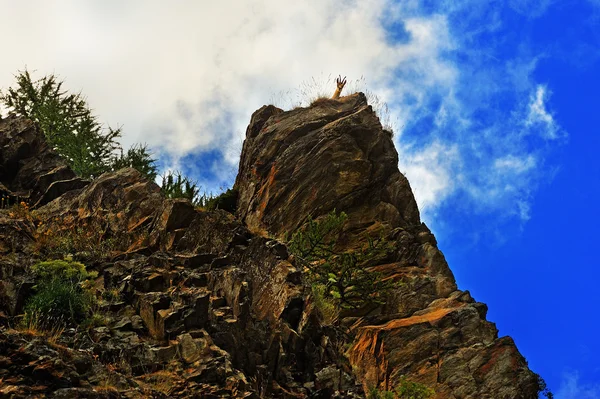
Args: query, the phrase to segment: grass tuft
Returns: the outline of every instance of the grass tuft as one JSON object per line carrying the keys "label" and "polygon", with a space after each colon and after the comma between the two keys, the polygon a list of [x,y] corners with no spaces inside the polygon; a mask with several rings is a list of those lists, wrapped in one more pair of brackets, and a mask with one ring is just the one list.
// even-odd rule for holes
{"label": "grass tuft", "polygon": [[[335,78],[330,74],[325,78],[322,73],[318,79],[312,77],[307,81],[303,81],[298,89],[279,92],[276,96],[271,96],[270,102],[277,107],[284,109],[296,109],[302,107],[328,105],[338,100],[331,99],[336,87]],[[366,89],[366,79],[362,76],[354,81],[350,80],[342,92],[342,98],[359,92],[363,92],[374,111],[379,118],[383,128],[392,137],[397,128],[397,119],[392,121],[390,110],[386,102],[378,95],[371,91]]]}

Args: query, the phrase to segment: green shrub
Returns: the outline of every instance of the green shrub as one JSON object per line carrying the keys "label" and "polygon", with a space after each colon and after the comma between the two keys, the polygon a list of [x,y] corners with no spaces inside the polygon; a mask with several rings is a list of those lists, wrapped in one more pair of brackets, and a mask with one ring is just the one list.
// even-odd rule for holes
{"label": "green shrub", "polygon": [[401,379],[399,384],[394,391],[381,391],[374,387],[370,389],[367,398],[372,399],[429,399],[435,397],[435,391],[431,388],[419,383],[414,382],[407,379],[403,376]]}
{"label": "green shrub", "polygon": [[161,188],[166,198],[186,198],[190,200],[194,206],[202,205],[199,202],[199,189],[196,182],[182,175],[182,173],[169,171],[163,174]]}
{"label": "green shrub", "polygon": [[118,302],[121,298],[121,294],[117,288],[114,288],[103,291],[101,295],[102,299],[110,303]]}
{"label": "green shrub", "polygon": [[50,144],[65,158],[73,170],[80,176],[87,177],[97,176],[108,170],[108,163],[111,153],[119,147],[116,140],[120,135],[120,129],[113,130],[109,127],[106,131],[92,113],[85,100],[81,94],[69,94],[62,88],[63,82],[58,80],[54,75],[46,76],[38,80],[32,80],[30,73],[26,70],[16,75],[17,87],[8,89],[6,93],[0,95],[0,101],[10,110],[18,114],[29,118],[38,123]]}
{"label": "green shrub", "polygon": [[390,391],[381,391],[374,387],[369,390],[368,396],[367,394],[367,399],[395,399],[395,397],[394,392]]}
{"label": "green shrub", "polygon": [[216,197],[204,197],[205,199],[203,206],[207,209],[212,210],[217,209],[221,209],[234,214],[237,208],[238,190],[236,189],[229,189]]}
{"label": "green shrub", "polygon": [[147,175],[154,173],[153,160],[143,147],[132,147],[125,156],[121,153],[121,157],[115,157],[114,151],[121,149],[118,139],[121,135],[121,129],[104,128],[90,109],[82,93],[72,94],[63,89],[63,81],[58,80],[53,74],[37,80],[33,80],[28,70],[24,70],[15,75],[17,86],[8,88],[5,92],[0,92],[0,103],[10,111],[30,119],[38,124],[50,145],[63,157],[76,174],[85,178],[93,178],[126,164],[135,168]]}
{"label": "green shrub", "polygon": [[89,311],[91,300],[90,296],[78,285],[70,281],[54,278],[38,285],[37,293],[32,296],[28,301],[25,308],[25,316],[24,321],[26,324],[33,318],[37,318],[39,326],[43,329],[49,329],[59,324],[76,325],[83,321],[87,316]]}
{"label": "green shrub", "polygon": [[366,305],[375,304],[381,304],[391,289],[396,286],[396,282],[390,279],[386,280],[381,273],[367,270],[367,264],[374,259],[385,255],[390,248],[389,244],[382,238],[375,240],[368,238],[368,245],[355,251],[337,251],[336,245],[347,217],[345,213],[338,214],[334,211],[319,221],[309,219],[303,228],[294,233],[289,244],[290,251],[295,255],[297,260],[306,268],[308,280],[311,286],[315,285],[325,287],[324,297],[334,301],[342,308],[359,308]]}
{"label": "green shrub", "polygon": [[311,285],[313,300],[323,319],[323,323],[327,325],[332,325],[336,323],[338,319],[340,311],[337,301],[333,300],[327,293],[327,287],[323,285],[317,284],[316,283]]}
{"label": "green shrub", "polygon": [[136,169],[150,181],[154,181],[157,175],[157,168],[154,160],[148,150],[147,146],[139,144],[140,145],[133,145],[125,154],[121,148],[120,151],[120,156],[113,157],[112,169],[116,171],[122,168],[131,167]]}
{"label": "green shrub", "polygon": [[97,327],[106,326],[109,324],[110,320],[106,315],[98,312],[93,312],[91,316],[86,318],[85,321],[80,325],[85,329],[89,330],[93,329]]}
{"label": "green shrub", "polygon": [[162,175],[161,189],[167,198],[186,198],[190,200],[193,206],[203,208],[208,210],[221,209],[231,213],[235,212],[237,207],[238,191],[235,189],[229,189],[217,196],[205,193],[200,195],[200,188],[197,182],[185,176],[180,172],[169,171]]}
{"label": "green shrub", "polygon": [[31,267],[37,278],[36,293],[26,302],[24,324],[29,326],[34,320],[41,329],[50,329],[58,325],[69,325],[78,324],[86,318],[94,299],[83,287],[87,280],[96,276],[96,272],[87,272],[83,264],[67,259],[40,262]]}
{"label": "green shrub", "polygon": [[32,266],[32,270],[42,282],[54,279],[62,280],[66,280],[77,283],[92,277],[94,277],[94,273],[89,273],[85,270],[85,266],[81,263],[66,259],[64,260],[53,260],[40,262]]}
{"label": "green shrub", "polygon": [[537,379],[538,387],[538,396],[541,395],[549,399],[553,399],[554,395],[548,387],[545,381],[539,374],[535,373],[534,373]]}
{"label": "green shrub", "polygon": [[434,390],[422,384],[411,381],[402,376],[399,384],[396,389],[396,393],[400,399],[426,399],[433,398],[435,394]]}

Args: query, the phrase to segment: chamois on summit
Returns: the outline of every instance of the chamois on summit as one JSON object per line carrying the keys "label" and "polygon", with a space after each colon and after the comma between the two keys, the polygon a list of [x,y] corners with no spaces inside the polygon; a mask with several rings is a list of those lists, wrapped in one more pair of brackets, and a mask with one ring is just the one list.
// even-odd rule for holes
{"label": "chamois on summit", "polygon": [[341,94],[341,92],[344,87],[346,83],[346,77],[343,78],[345,79],[341,79],[341,75],[340,74],[336,81],[337,85],[337,87],[332,97],[332,99],[339,99]]}

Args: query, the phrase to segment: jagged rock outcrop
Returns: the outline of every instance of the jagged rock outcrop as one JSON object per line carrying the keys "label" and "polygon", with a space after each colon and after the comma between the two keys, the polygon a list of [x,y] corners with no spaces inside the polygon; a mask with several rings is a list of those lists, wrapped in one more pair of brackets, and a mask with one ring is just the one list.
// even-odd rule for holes
{"label": "jagged rock outcrop", "polygon": [[[495,325],[486,320],[487,307],[459,289],[431,231],[419,220],[419,213],[407,179],[397,170],[398,157],[389,133],[384,131],[362,93],[335,100],[321,100],[312,106],[285,112],[272,106],[264,106],[251,116],[235,186],[239,193],[236,216],[222,210],[206,211],[194,208],[187,200],[165,199],[158,186],[133,169],[107,173],[90,182],[78,179],[46,142],[34,123],[14,116],[0,121],[0,189],[12,204],[23,199],[33,210],[2,205],[0,212],[0,397],[109,398],[222,398],[360,398],[367,387],[392,388],[402,375],[435,388],[437,398],[537,398],[537,380],[509,337],[499,338]],[[348,223],[340,247],[354,248],[370,234],[383,234],[392,245],[387,254],[369,267],[400,283],[381,306],[343,313],[340,326],[322,325],[300,267],[283,242],[311,216],[317,218],[334,209],[348,213]],[[93,290],[103,323],[69,328],[49,338],[34,331],[15,329],[26,301],[37,290],[30,266],[41,260],[67,257],[83,262],[89,270],[99,272]]]}
{"label": "jagged rock outcrop", "polygon": [[31,205],[36,205],[40,206],[71,190],[83,187],[88,183],[77,177],[58,154],[51,150],[39,130],[31,121],[13,116],[0,120],[0,182],[0,191],[13,203],[18,199],[26,200]]}
{"label": "jagged rock outcrop", "polygon": [[[30,192],[19,191],[20,198],[32,204],[33,211],[14,205],[0,209],[0,348],[0,396],[15,398],[77,398],[82,397],[175,398],[330,397],[333,390],[331,379],[318,377],[317,372],[326,369],[344,377],[345,397],[360,397],[363,388],[350,377],[349,370],[338,369],[336,356],[337,332],[323,328],[305,307],[304,286],[285,246],[280,242],[254,235],[231,214],[224,211],[195,210],[188,200],[165,199],[156,183],[145,180],[135,169],[125,169],[103,175],[44,204],[33,193],[43,192],[38,173],[46,176],[46,169],[38,160],[61,160],[44,142],[41,133],[31,122],[15,117],[0,121],[0,132],[11,138],[20,137],[18,146],[28,151],[9,149],[13,142],[5,138],[4,154],[15,154],[4,168],[1,182],[8,190],[29,187]],[[103,325],[67,329],[56,337],[44,337],[37,330],[8,328],[17,325],[25,302],[35,291],[36,281],[29,267],[41,260],[68,256],[85,264],[88,270],[99,272],[94,289]],[[27,175],[28,186],[22,181],[19,166],[37,162],[40,166]],[[55,179],[66,177],[57,173]]]}
{"label": "jagged rock outcrop", "polygon": [[352,227],[364,228],[379,220],[397,228],[419,224],[419,212],[407,179],[398,170],[398,156],[388,132],[383,131],[380,122],[362,93],[339,100],[326,101],[312,107],[285,112],[272,106],[264,106],[253,114],[247,132],[235,186],[239,189],[238,213],[252,231],[265,232],[281,237],[296,230],[310,214],[321,215],[334,208],[348,212]]}
{"label": "jagged rock outcrop", "polygon": [[311,107],[285,112],[272,106],[263,107],[254,113],[247,130],[236,185],[239,191],[238,214],[251,230],[281,237],[294,231],[310,216],[316,218],[336,209],[347,213],[350,227],[354,236],[377,229],[385,231],[389,240],[395,242],[395,250],[386,261],[371,267],[402,283],[388,299],[386,304],[359,319],[353,327],[354,341],[348,353],[350,361],[358,377],[365,385],[392,389],[402,375],[435,388],[438,398],[537,398],[537,380],[509,337],[499,338],[495,325],[486,320],[487,305],[475,301],[468,292],[458,290],[453,276],[429,229],[420,222],[418,210],[408,182],[398,170],[398,156],[390,136],[382,127],[362,92],[336,100],[319,101]]}

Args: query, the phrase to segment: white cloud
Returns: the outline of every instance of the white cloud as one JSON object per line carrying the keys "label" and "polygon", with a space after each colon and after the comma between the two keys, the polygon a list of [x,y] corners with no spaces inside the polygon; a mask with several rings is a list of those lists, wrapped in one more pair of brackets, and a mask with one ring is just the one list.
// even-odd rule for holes
{"label": "white cloud", "polygon": [[554,139],[558,138],[558,127],[555,122],[554,117],[547,111],[545,103],[546,103],[548,95],[546,86],[542,85],[538,85],[536,89],[535,94],[530,96],[529,113],[524,125],[529,127],[538,124],[544,125],[545,128],[541,131],[545,133],[545,138],[550,139]]}
{"label": "white cloud", "polygon": [[411,185],[421,213],[425,215],[431,212],[450,195],[454,192],[459,184],[459,172],[461,168],[461,162],[458,145],[448,145],[435,141],[425,148],[416,152],[409,148],[400,147],[400,170],[410,177]]}
{"label": "white cloud", "polygon": [[536,164],[536,159],[531,154],[525,158],[520,158],[513,155],[508,155],[504,157],[498,158],[494,161],[494,166],[498,171],[500,173],[519,174],[524,173],[532,169]]}
{"label": "white cloud", "polygon": [[[14,84],[13,73],[26,66],[37,71],[36,77],[53,72],[66,80],[66,89],[83,92],[99,117],[113,126],[123,124],[123,146],[145,141],[160,156],[165,168],[185,169],[209,191],[232,180],[250,114],[280,92],[281,104],[290,105],[309,100],[311,95],[333,92],[332,80],[340,73],[349,77],[349,92],[359,76],[366,76],[370,90],[389,105],[390,122],[396,121],[396,142],[400,155],[400,167],[408,176],[426,220],[438,207],[454,195],[467,195],[469,207],[482,212],[501,212],[527,220],[531,201],[545,157],[541,150],[529,147],[525,138],[533,134],[552,139],[561,132],[548,105],[548,90],[530,78],[539,57],[519,54],[512,59],[498,61],[490,48],[478,49],[476,35],[498,31],[503,27],[499,6],[476,1],[462,3],[443,1],[434,13],[417,0],[399,3],[384,0],[350,1],[324,0],[283,4],[276,0],[233,1],[181,1],[167,4],[156,0],[84,2],[73,0],[16,2],[0,0],[3,17],[0,35],[16,39],[4,41],[0,63],[0,89]],[[392,41],[384,25],[395,23],[404,34],[402,40]],[[497,106],[507,95],[525,97],[533,90],[529,101],[514,101]],[[206,163],[190,164],[190,155],[212,154]],[[306,81],[313,83],[297,92],[289,91]],[[483,16],[489,23],[483,27],[479,21]],[[517,9],[525,4],[521,1],[513,4]],[[331,75],[313,82],[310,78]]]}
{"label": "white cloud", "polygon": [[579,372],[570,372],[564,373],[560,387],[555,393],[555,399],[600,399],[600,384],[592,384],[580,382]]}
{"label": "white cloud", "polygon": [[[40,74],[56,73],[67,80],[66,86],[75,91],[82,90],[97,113],[112,124],[124,124],[125,142],[147,141],[151,145],[182,154],[197,149],[213,148],[227,144],[233,137],[241,135],[252,111],[261,106],[273,91],[288,89],[324,70],[354,76],[368,74],[371,82],[386,81],[392,69],[402,63],[411,64],[415,62],[432,69],[424,74],[434,82],[447,77],[448,69],[429,62],[446,39],[437,33],[446,31],[441,18],[407,20],[407,27],[416,37],[410,44],[397,48],[382,41],[384,33],[379,21],[384,1],[351,2],[340,8],[337,1],[317,1],[284,6],[274,0],[239,2],[230,0],[217,2],[184,1],[171,4],[155,1],[85,3],[77,1],[4,3],[2,7],[5,20],[0,28],[3,37],[11,37],[18,31],[18,39],[3,42],[3,56],[0,62],[0,88],[13,84],[12,74],[26,65]],[[223,110],[231,113],[225,121]]]}

